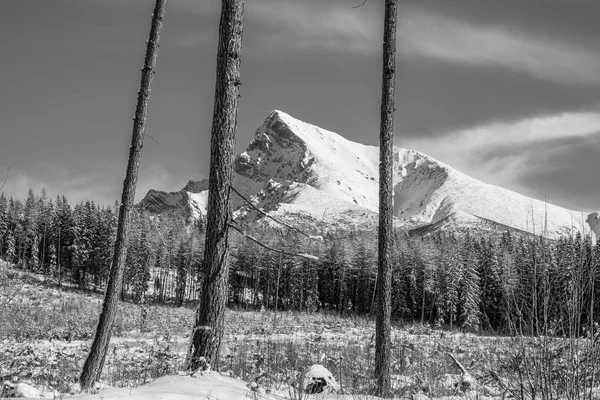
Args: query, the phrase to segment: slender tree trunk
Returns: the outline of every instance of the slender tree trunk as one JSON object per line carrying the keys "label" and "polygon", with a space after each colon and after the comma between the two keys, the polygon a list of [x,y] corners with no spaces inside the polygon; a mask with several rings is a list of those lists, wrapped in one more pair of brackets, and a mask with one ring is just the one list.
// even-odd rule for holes
{"label": "slender tree trunk", "polygon": [[281,275],[282,261],[282,253],[280,253],[279,258],[278,270],[276,284],[275,302],[274,313],[273,326],[275,326],[277,315],[278,304],[279,292],[280,279]]}
{"label": "slender tree trunk", "polygon": [[89,389],[100,377],[110,340],[112,327],[117,309],[118,298],[122,288],[122,282],[127,252],[130,218],[130,208],[133,206],[143,145],[149,101],[156,63],[160,36],[162,29],[167,0],[156,0],[146,51],[133,127],[132,141],[124,184],[118,222],[117,234],[108,285],[94,340],[80,377],[80,382],[83,389]]}
{"label": "slender tree trunk", "polygon": [[396,37],[397,13],[397,0],[385,0],[385,17],[383,47],[383,61],[380,140],[380,158],[379,175],[380,183],[378,249],[377,310],[376,327],[375,372],[377,395],[381,397],[390,397],[391,382],[390,377],[391,320],[391,269],[393,212],[393,184],[392,180],[393,162],[394,108]]}
{"label": "slender tree trunk", "polygon": [[59,290],[62,290],[61,263],[61,232],[62,226],[60,226],[58,233],[58,246],[57,251],[58,255],[57,259],[58,263],[58,280]]}
{"label": "slender tree trunk", "polygon": [[217,63],[215,98],[211,137],[211,158],[209,176],[209,188],[206,233],[204,257],[204,269],[206,276],[204,281],[201,300],[197,311],[192,345],[193,350],[190,368],[195,370],[200,365],[199,358],[204,357],[212,366],[216,364],[223,332],[224,318],[229,270],[229,224],[231,219],[230,189],[232,182],[235,139],[237,124],[237,113],[240,88],[240,73],[244,0],[222,0]]}

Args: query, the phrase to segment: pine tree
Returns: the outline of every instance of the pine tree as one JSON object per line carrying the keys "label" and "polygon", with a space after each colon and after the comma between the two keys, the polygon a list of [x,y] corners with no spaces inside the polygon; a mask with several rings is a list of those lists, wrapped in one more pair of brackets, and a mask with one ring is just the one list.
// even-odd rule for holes
{"label": "pine tree", "polygon": [[393,192],[392,183],[393,159],[394,111],[396,52],[397,0],[385,0],[385,7],[383,49],[382,88],[381,106],[380,139],[379,190],[378,266],[377,285],[377,306],[375,342],[375,364],[376,394],[381,397],[389,397],[391,388],[390,368],[391,336],[391,265],[393,214]]}
{"label": "pine tree", "polygon": [[56,274],[57,272],[57,262],[56,249],[54,243],[50,243],[49,247],[48,248],[48,255],[49,263],[48,274],[52,276]]}
{"label": "pine tree", "polygon": [[[362,314],[366,314],[370,312],[373,295],[375,289],[374,284],[376,272],[376,265],[374,251],[368,244],[368,240],[364,238],[359,238],[353,245],[355,250],[351,261],[352,267],[356,274],[356,282],[353,295],[353,300],[356,311]],[[397,253],[393,254],[394,280],[401,277],[400,273],[396,271],[398,266]],[[392,299],[402,299],[394,290],[398,287],[394,281],[392,285],[393,294]],[[394,311],[398,308],[395,302],[391,305]]]}
{"label": "pine tree", "polygon": [[499,329],[502,319],[502,306],[504,302],[502,294],[502,286],[501,273],[498,260],[496,248],[494,244],[490,239],[486,240],[482,239],[480,245],[480,257],[478,261],[479,267],[478,271],[481,278],[481,302],[483,315],[491,327],[495,329]]}
{"label": "pine tree", "polygon": [[23,212],[23,216],[22,220],[24,240],[24,257],[30,269],[33,268],[37,268],[39,262],[38,253],[39,247],[37,242],[38,238],[38,210],[36,197],[32,189],[30,187],[26,200]]}
{"label": "pine tree", "polygon": [[109,343],[119,295],[121,291],[124,268],[126,258],[129,226],[129,215],[134,201],[141,155],[145,133],[147,114],[150,95],[156,64],[160,36],[162,29],[166,5],[166,0],[156,0],[146,52],[134,121],[131,145],[127,169],[123,186],[122,201],[119,213],[119,220],[113,260],[111,266],[111,272],[102,309],[93,343],[80,376],[80,384],[85,389],[89,389],[99,379],[103,366]]}
{"label": "pine tree", "polygon": [[26,257],[25,253],[27,245],[27,238],[26,231],[24,228],[24,219],[22,211],[21,203],[17,201],[15,204],[15,209],[14,228],[13,232],[15,243],[16,257],[16,261],[19,266],[22,267],[26,264]]}
{"label": "pine tree", "polygon": [[116,240],[117,222],[116,214],[114,212],[112,208],[107,207],[101,211],[101,217],[100,215],[101,225],[97,238],[97,248],[94,259],[97,266],[99,282],[103,284],[107,281],[110,270],[110,266],[114,253],[114,245]]}
{"label": "pine tree", "polygon": [[237,122],[238,99],[240,94],[240,74],[243,21],[243,0],[222,0],[221,17],[219,28],[219,42],[217,56],[217,73],[214,109],[211,136],[211,155],[209,177],[208,202],[204,259],[205,277],[203,283],[202,297],[196,313],[195,327],[193,333],[193,351],[189,368],[196,369],[200,366],[200,357],[204,357],[212,365],[216,364],[224,328],[224,315],[228,284],[229,270],[229,225],[231,221],[231,186],[233,182],[233,164],[235,137]]}
{"label": "pine tree", "polygon": [[185,241],[181,240],[179,246],[176,258],[176,278],[175,301],[175,307],[181,307],[185,299],[186,286],[188,273],[188,269],[190,261],[190,256],[189,251],[186,247]]}
{"label": "pine tree", "polygon": [[5,254],[6,242],[6,236],[8,232],[9,228],[8,209],[8,201],[2,192],[0,194],[0,258]]}
{"label": "pine tree", "polygon": [[440,316],[442,320],[453,328],[457,318],[457,307],[458,301],[459,285],[461,278],[461,269],[459,257],[456,250],[456,246],[443,238],[439,243],[440,248],[440,260],[437,273],[437,283],[438,287],[437,291]]}
{"label": "pine tree", "polygon": [[146,217],[137,210],[132,210],[130,216],[130,229],[127,248],[126,267],[124,273],[123,293],[131,292],[135,303],[142,303],[148,287],[148,281],[150,276],[148,261],[150,257],[150,248],[148,238],[149,225]]}
{"label": "pine tree", "polygon": [[48,242],[47,243],[48,230],[51,218],[52,205],[52,201],[48,199],[47,193],[45,189],[46,188],[42,188],[42,192],[38,199],[38,204],[37,206],[39,211],[38,226],[39,244],[40,248],[39,252],[40,258],[40,263],[43,269],[47,261],[46,258]]}
{"label": "pine tree", "polygon": [[10,263],[14,262],[14,261],[16,254],[16,249],[15,240],[13,234],[13,232],[9,230],[6,235],[6,257],[8,262]]}
{"label": "pine tree", "polygon": [[57,244],[57,253],[58,271],[59,285],[63,277],[66,277],[71,270],[72,266],[72,254],[71,247],[73,243],[73,218],[71,206],[65,196],[59,196],[56,201],[56,221],[55,225],[57,230],[56,238]]}
{"label": "pine tree", "polygon": [[[592,261],[591,284],[591,291],[592,295],[591,302],[591,310],[590,321],[597,321],[600,315],[600,238],[597,238],[593,251]],[[594,328],[593,334],[596,335],[599,333],[600,327],[596,322]]]}
{"label": "pine tree", "polygon": [[88,228],[86,222],[87,218],[86,215],[87,209],[82,203],[73,208],[72,224],[70,232],[73,239],[72,243],[69,247],[74,269],[74,277],[77,281],[80,289],[85,289],[86,285],[86,267],[88,263],[89,249],[88,243],[89,235]]}
{"label": "pine tree", "polygon": [[477,264],[475,256],[476,248],[473,239],[468,235],[464,240],[461,255],[462,260],[463,274],[460,286],[460,319],[462,323],[462,327],[467,330],[476,331],[480,329],[480,301],[481,297],[480,282],[480,277],[477,268]]}

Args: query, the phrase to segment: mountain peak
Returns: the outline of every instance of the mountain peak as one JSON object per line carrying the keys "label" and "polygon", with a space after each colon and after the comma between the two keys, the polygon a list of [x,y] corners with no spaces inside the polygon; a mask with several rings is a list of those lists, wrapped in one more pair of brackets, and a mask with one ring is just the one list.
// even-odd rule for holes
{"label": "mountain peak", "polygon": [[[379,148],[353,142],[335,133],[299,120],[280,110],[273,110],[257,130],[247,149],[235,158],[235,188],[259,208],[286,218],[300,218],[318,225],[323,223],[366,229],[376,226],[378,207]],[[575,230],[583,231],[585,227],[579,217],[580,213],[527,197],[503,188],[485,183],[464,174],[420,152],[394,147],[394,213],[397,223],[413,227],[429,227],[428,230],[455,227],[478,229],[483,226],[499,229],[504,226],[524,231],[541,233],[545,229],[550,237],[569,235]],[[161,202],[171,210],[183,203],[188,203],[189,215],[204,215],[206,211],[208,180],[188,182],[181,195],[153,192],[144,203],[156,210]],[[241,200],[234,196],[235,215],[259,218]],[[591,215],[587,222],[597,234],[600,227],[598,214]]]}
{"label": "mountain peak", "polygon": [[199,181],[189,180],[188,182],[182,190],[183,191],[194,193],[199,193],[208,189],[208,183],[209,183],[208,179],[204,179]]}

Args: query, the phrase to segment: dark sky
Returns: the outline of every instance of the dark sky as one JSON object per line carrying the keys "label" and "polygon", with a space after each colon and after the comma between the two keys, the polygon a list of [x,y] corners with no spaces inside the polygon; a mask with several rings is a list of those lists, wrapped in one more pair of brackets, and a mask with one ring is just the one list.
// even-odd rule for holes
{"label": "dark sky", "polygon": [[[600,166],[600,39],[600,2],[596,0],[399,0],[396,145],[417,149],[484,181],[571,208],[585,210],[600,210],[600,185],[596,176]],[[1,0],[0,5],[0,174],[10,165],[11,171],[4,192],[22,199],[29,187],[39,192],[44,186],[51,196],[64,193],[74,202],[89,198],[108,205],[120,196],[131,135],[132,121],[153,0]],[[242,67],[242,95],[239,114],[238,150],[243,150],[270,110],[280,109],[296,117],[342,134],[349,139],[372,145],[378,143],[383,0],[371,0],[363,7],[353,8],[360,0],[254,0],[246,2]],[[213,0],[169,0],[146,132],[159,143],[146,139],[137,197],[138,201],[149,189],[180,190],[188,180],[207,177],[210,128],[214,89],[216,44],[220,2]]]}

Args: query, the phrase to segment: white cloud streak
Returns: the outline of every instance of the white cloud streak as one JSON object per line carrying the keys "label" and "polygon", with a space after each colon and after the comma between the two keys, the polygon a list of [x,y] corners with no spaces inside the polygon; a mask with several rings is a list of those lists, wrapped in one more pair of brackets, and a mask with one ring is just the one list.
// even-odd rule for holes
{"label": "white cloud streak", "polygon": [[[372,12],[365,6],[365,11],[354,9],[352,1],[284,0],[256,0],[245,3],[244,20],[244,46],[251,45],[254,53],[266,53],[314,50],[325,50],[340,53],[350,53],[369,54],[380,50],[378,26]],[[197,15],[212,16],[218,21],[220,9],[217,1],[173,0],[170,5]],[[201,32],[191,32],[181,39],[180,44],[185,46],[196,45],[200,42],[207,40],[206,34]]]}
{"label": "white cloud streak", "polygon": [[498,122],[440,135],[435,135],[424,138],[402,138],[402,146],[408,148],[420,151],[442,161],[463,172],[491,183],[511,188],[519,188],[519,181],[525,171],[531,172],[539,168],[548,169],[548,165],[534,165],[535,148],[563,139],[586,139],[600,134],[600,113],[588,112],[573,112],[552,116],[545,116],[525,119],[514,122]]}
{"label": "white cloud streak", "polygon": [[[412,7],[401,6],[399,10],[398,41],[399,56],[406,59],[433,60],[477,67],[500,67],[528,74],[537,78],[562,83],[589,84],[600,84],[600,48],[589,49],[548,35],[530,33],[527,26],[522,30],[500,25],[496,26],[472,23],[461,19]],[[351,7],[358,3],[351,0],[254,0],[245,4],[245,20],[244,41],[252,46],[253,53],[291,52],[317,50],[371,56],[380,55],[383,17],[381,8],[370,4],[356,9]],[[220,9],[219,2],[215,0],[171,0],[169,6],[192,14],[214,17],[217,22]],[[198,32],[188,32],[179,39],[182,46],[194,46],[211,38],[199,27]]]}
{"label": "white cloud streak", "polygon": [[336,52],[349,53],[369,53],[379,50],[380,46],[377,37],[378,30],[370,12],[361,12],[351,7],[351,3],[335,1],[326,2],[318,1],[276,0],[263,0],[246,4],[246,11],[248,19],[255,22],[268,29],[272,33],[264,36],[267,41],[264,50],[276,50],[287,49],[298,50],[318,48]]}
{"label": "white cloud streak", "polygon": [[479,25],[436,14],[413,10],[405,10],[400,23],[398,33],[400,53],[405,57],[421,57],[474,66],[498,66],[526,73],[541,79],[567,83],[586,84],[600,84],[600,53],[569,43],[546,37],[537,37],[529,33],[498,26]]}
{"label": "white cloud streak", "polygon": [[[37,194],[41,193],[41,189],[45,188],[50,198],[54,199],[58,195],[64,195],[72,205],[88,200],[92,200],[98,204],[112,206],[116,200],[120,201],[123,181],[124,171],[111,171],[100,174],[75,174],[65,167],[48,166],[39,176],[19,169],[11,169],[5,186],[2,191],[7,196],[24,201],[30,188]],[[143,163],[140,173],[136,193],[136,202],[140,201],[150,189],[169,191],[177,191],[183,188],[186,182],[185,180],[174,179],[172,175],[167,171],[165,166],[159,163]]]}

